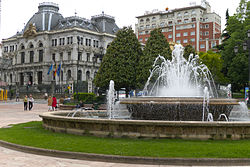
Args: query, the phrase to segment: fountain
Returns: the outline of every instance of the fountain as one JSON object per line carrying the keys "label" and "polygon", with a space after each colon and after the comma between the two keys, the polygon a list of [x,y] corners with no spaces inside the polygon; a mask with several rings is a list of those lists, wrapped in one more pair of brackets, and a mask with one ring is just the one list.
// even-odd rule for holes
{"label": "fountain", "polygon": [[[43,118],[43,127],[52,131],[68,133],[80,135],[88,135],[116,137],[145,138],[171,138],[194,139],[230,139],[234,140],[241,139],[250,139],[250,129],[249,118],[244,121],[239,122],[239,117],[249,117],[247,107],[244,113],[231,110],[242,105],[246,107],[244,104],[239,105],[237,100],[230,98],[231,94],[229,91],[228,98],[218,98],[214,83],[210,73],[206,66],[200,63],[198,57],[191,55],[189,60],[185,60],[182,55],[183,49],[181,45],[176,45],[173,54],[173,61],[167,60],[160,56],[156,60],[150,76],[145,86],[144,93],[148,95],[146,97],[121,99],[120,104],[126,104],[127,108],[131,115],[131,119],[123,119],[121,112],[117,112],[116,105],[114,105],[114,83],[110,81],[110,88],[108,94],[108,111],[91,111],[92,117],[90,118],[88,113],[84,112],[79,112],[75,115],[83,115],[83,117],[66,117],[70,113],[61,111],[44,113],[39,116]],[[228,85],[228,91],[230,88]]]}
{"label": "fountain", "polygon": [[[163,56],[158,56],[153,64],[153,68],[144,88],[144,92],[148,96],[137,98],[122,99],[120,104],[127,104],[132,119],[141,120],[157,120],[180,121],[201,121],[208,120],[208,115],[211,120],[211,114],[216,121],[222,113],[228,118],[234,105],[238,105],[238,101],[234,99],[224,98],[217,98],[218,96],[212,76],[207,66],[200,62],[198,55],[194,56],[191,54],[187,61],[183,56],[183,46],[176,44],[172,54],[172,60],[166,60]],[[203,100],[203,96],[205,94],[207,101]],[[203,89],[207,89],[206,90],[203,95]],[[206,107],[202,106],[207,102]],[[207,109],[206,112],[204,110],[209,108],[209,113]]]}

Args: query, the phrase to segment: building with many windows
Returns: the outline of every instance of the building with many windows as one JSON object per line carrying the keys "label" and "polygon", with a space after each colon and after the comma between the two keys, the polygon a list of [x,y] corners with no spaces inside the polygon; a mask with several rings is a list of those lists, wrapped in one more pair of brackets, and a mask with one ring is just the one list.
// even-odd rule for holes
{"label": "building with many windows", "polygon": [[107,15],[103,13],[99,15],[92,16],[90,20],[76,16],[68,17],[63,17],[59,12],[59,7],[57,4],[49,2],[39,3],[38,12],[33,15],[24,28],[22,32],[19,32],[15,35],[7,39],[3,39],[2,46],[3,57],[11,60],[11,64],[4,72],[1,76],[1,81],[8,82],[9,86],[16,86],[21,89],[33,89],[42,92],[47,91],[51,88],[58,88],[66,87],[74,82],[86,81],[88,84],[88,92],[93,92],[94,88],[92,82],[94,77],[97,72],[107,47],[115,37],[115,34],[119,29],[115,22],[114,17]]}
{"label": "building with many windows", "polygon": [[217,14],[211,11],[211,7],[206,0],[202,0],[201,5],[191,4],[189,7],[179,8],[171,10],[167,8],[163,11],[154,10],[151,12],[145,12],[145,14],[137,17],[138,21],[135,27],[136,34],[138,39],[141,43],[146,43],[146,42],[150,35],[150,31],[156,28],[161,28],[163,33],[167,40],[172,42],[179,43],[185,46],[185,45],[190,44],[194,47],[196,51],[206,51],[212,48],[217,45],[221,42],[220,38],[221,32],[221,17]]}

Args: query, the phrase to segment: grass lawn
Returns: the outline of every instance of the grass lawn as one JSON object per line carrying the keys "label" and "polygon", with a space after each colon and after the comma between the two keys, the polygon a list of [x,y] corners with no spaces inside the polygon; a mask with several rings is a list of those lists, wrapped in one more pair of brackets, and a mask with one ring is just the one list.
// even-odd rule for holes
{"label": "grass lawn", "polygon": [[159,157],[163,157],[206,158],[250,158],[250,140],[239,140],[235,141],[225,140],[208,140],[204,141],[194,140],[168,139],[148,139],[108,138],[101,138],[90,136],[81,136],[51,132],[42,128],[42,122],[29,122],[15,125],[11,128],[0,128],[0,139],[9,142],[24,145],[49,149],[68,151],[114,155],[133,156]]}

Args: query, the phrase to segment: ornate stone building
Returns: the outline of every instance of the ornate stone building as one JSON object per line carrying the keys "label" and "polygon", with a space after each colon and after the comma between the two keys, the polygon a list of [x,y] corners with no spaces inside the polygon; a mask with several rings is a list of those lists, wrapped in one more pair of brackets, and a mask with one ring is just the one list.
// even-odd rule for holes
{"label": "ornate stone building", "polygon": [[[87,81],[88,85],[88,92],[93,92],[94,88],[92,81],[99,68],[104,53],[110,42],[115,38],[115,34],[119,29],[115,22],[114,17],[103,14],[92,16],[90,20],[76,16],[68,17],[63,17],[59,12],[59,7],[57,4],[45,2],[38,5],[38,12],[33,15],[24,28],[22,32],[19,32],[15,35],[7,39],[3,39],[2,46],[3,57],[11,60],[12,64],[5,69],[1,79],[11,85],[21,89],[33,89],[40,92],[51,91],[57,91],[57,88],[66,88],[74,82],[82,83],[82,81]],[[54,75],[56,70],[60,70],[56,76]],[[52,64],[52,70],[49,70]]]}

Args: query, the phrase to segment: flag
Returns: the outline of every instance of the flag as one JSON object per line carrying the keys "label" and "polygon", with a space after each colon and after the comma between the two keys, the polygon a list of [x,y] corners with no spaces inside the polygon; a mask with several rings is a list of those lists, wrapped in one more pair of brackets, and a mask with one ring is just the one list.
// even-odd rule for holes
{"label": "flag", "polygon": [[53,65],[52,63],[49,69],[47,74],[49,75],[50,71],[53,69]]}
{"label": "flag", "polygon": [[60,63],[57,69],[57,75],[60,76],[61,67],[61,63]]}
{"label": "flag", "polygon": [[55,66],[54,76],[56,76],[57,72],[57,63]]}

